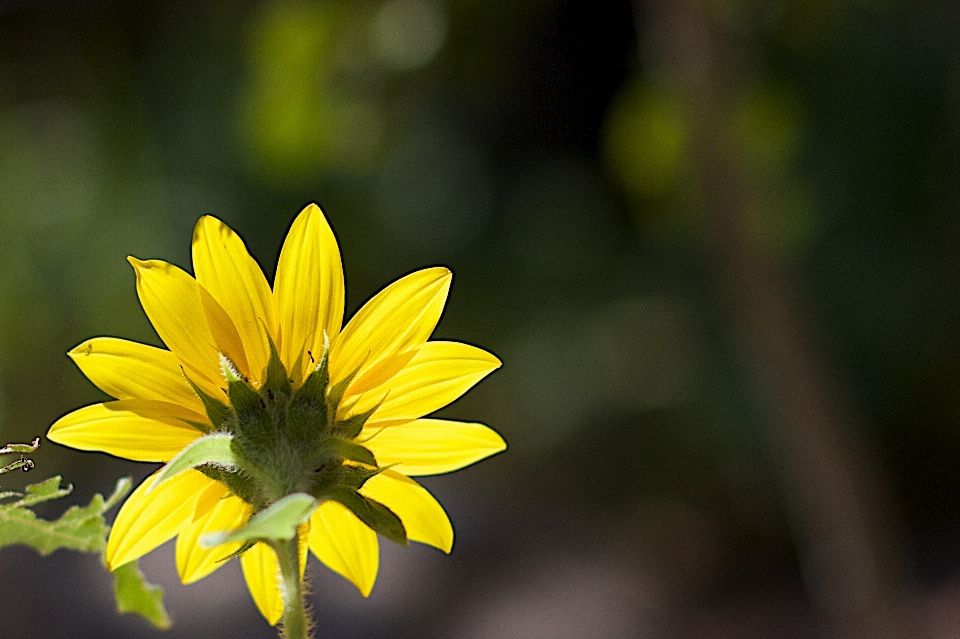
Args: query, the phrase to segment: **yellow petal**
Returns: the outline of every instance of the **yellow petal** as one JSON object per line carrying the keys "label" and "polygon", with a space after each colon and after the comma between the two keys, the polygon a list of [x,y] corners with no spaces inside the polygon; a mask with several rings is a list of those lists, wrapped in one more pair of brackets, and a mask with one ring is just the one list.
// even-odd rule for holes
{"label": "yellow petal", "polygon": [[316,557],[332,570],[346,578],[356,586],[364,597],[368,596],[374,584],[378,569],[379,551],[376,533],[362,522],[348,509],[338,502],[326,501],[319,506],[311,517],[311,531],[309,539],[309,547]]}
{"label": "yellow petal", "polygon": [[177,266],[158,260],[141,261],[129,256],[129,261],[135,269],[137,280],[137,291],[143,308],[161,339],[182,363],[188,376],[207,393],[216,396],[224,396],[219,389],[222,382],[220,367],[219,350],[206,321],[196,280]]}
{"label": "yellow petal", "polygon": [[178,404],[200,414],[205,412],[201,402],[184,377],[178,358],[170,351],[126,340],[109,337],[92,338],[74,348],[68,354],[88,379],[105,392],[118,399],[143,399],[163,401]]}
{"label": "yellow petal", "polygon": [[224,309],[235,325],[244,348],[251,379],[260,383],[270,354],[266,331],[276,338],[279,334],[272,293],[260,267],[248,252],[241,238],[222,222],[211,216],[202,216],[196,225],[193,238],[192,251],[193,266],[198,281]]}
{"label": "yellow petal", "polygon": [[238,371],[249,379],[251,375],[244,346],[238,331],[233,321],[222,307],[204,287],[198,284],[201,305],[212,336],[220,352],[227,356],[233,363]]}
{"label": "yellow petal", "polygon": [[371,429],[365,429],[364,434],[370,433],[371,437],[364,444],[374,455],[379,465],[394,465],[395,470],[409,476],[433,475],[450,472],[463,468],[506,449],[506,443],[499,434],[484,424],[432,419],[421,419],[408,423],[385,427],[376,432]]}
{"label": "yellow petal", "polygon": [[156,487],[147,495],[146,491],[160,472],[155,473],[142,482],[127,499],[121,508],[110,531],[105,556],[108,568],[112,570],[144,555],[173,537],[192,521],[197,498],[213,481],[198,471],[191,469],[175,476]]}
{"label": "yellow petal", "polygon": [[433,546],[447,553],[451,551],[453,543],[453,529],[444,509],[430,493],[415,481],[395,471],[387,470],[368,480],[360,490],[361,493],[384,504],[399,516],[405,527],[408,539]]}
{"label": "yellow petal", "polygon": [[178,535],[176,547],[176,559],[179,575],[184,584],[192,583],[210,574],[222,565],[222,560],[240,547],[240,543],[223,544],[209,549],[201,547],[198,540],[203,534],[236,529],[242,526],[249,517],[251,510],[247,504],[237,497],[229,496],[227,488],[221,485],[223,495],[217,503],[202,517],[185,527]]}
{"label": "yellow petal", "polygon": [[284,607],[283,597],[281,588],[282,578],[278,561],[275,552],[267,544],[260,542],[241,555],[241,566],[251,595],[257,607],[261,613],[271,625],[275,625],[281,618]]}
{"label": "yellow petal", "polygon": [[433,341],[425,343],[408,364],[388,381],[365,394],[359,402],[351,408],[351,412],[358,413],[373,407],[385,395],[383,403],[370,419],[369,423],[372,427],[378,422],[391,422],[412,420],[431,413],[454,401],[491,372],[500,366],[501,362],[493,355],[479,348],[466,344],[454,342]]}
{"label": "yellow petal", "polygon": [[[280,255],[275,279],[274,294],[278,309],[282,336],[281,359],[298,383],[303,377],[303,370],[309,362],[308,351],[318,360],[324,349],[324,330],[332,344],[340,331],[344,309],[344,278],[339,250],[336,239],[320,208],[315,204],[310,204],[298,215],[286,237]],[[293,367],[299,358],[303,369],[293,372]]]}
{"label": "yellow petal", "polygon": [[214,480],[198,497],[193,519],[192,521],[195,522],[205,516],[225,497],[230,495],[229,489],[224,485]]}
{"label": "yellow petal", "polygon": [[163,462],[169,461],[186,446],[203,434],[188,422],[208,423],[207,417],[172,403],[144,400],[119,400],[83,407],[62,417],[50,427],[47,436],[51,441],[82,450],[105,452],[115,456],[136,461]]}
{"label": "yellow petal", "polygon": [[330,370],[331,384],[335,384],[355,371],[359,370],[347,394],[359,394],[376,387],[389,379],[406,365],[427,340],[438,322],[444,306],[453,274],[445,267],[432,267],[412,273],[389,285],[365,304],[349,322],[332,346],[330,357]]}

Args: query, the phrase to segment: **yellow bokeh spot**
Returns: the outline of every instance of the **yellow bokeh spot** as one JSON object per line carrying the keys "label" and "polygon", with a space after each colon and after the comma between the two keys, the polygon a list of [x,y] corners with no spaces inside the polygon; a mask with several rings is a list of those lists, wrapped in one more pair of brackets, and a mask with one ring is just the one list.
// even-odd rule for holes
{"label": "yellow bokeh spot", "polygon": [[641,201],[665,195],[677,186],[689,140],[690,126],[683,101],[679,95],[668,87],[647,83],[634,83],[626,86],[615,100],[607,117],[602,144],[607,162],[631,198]]}

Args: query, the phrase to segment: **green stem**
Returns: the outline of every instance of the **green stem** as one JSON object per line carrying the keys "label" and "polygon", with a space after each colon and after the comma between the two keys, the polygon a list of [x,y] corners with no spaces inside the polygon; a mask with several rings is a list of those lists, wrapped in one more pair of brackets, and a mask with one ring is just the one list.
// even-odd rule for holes
{"label": "green stem", "polygon": [[283,583],[285,607],[281,623],[281,639],[309,639],[310,622],[307,615],[302,578],[299,564],[300,558],[298,537],[285,541],[274,541],[272,545],[277,554],[281,570]]}

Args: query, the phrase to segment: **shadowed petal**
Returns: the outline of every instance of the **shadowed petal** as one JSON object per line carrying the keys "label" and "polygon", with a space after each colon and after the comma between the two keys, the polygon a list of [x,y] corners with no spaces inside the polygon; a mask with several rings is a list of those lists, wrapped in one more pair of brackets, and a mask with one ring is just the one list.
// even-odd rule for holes
{"label": "shadowed petal", "polygon": [[146,491],[159,473],[154,474],[142,482],[127,499],[121,508],[110,531],[105,556],[108,568],[112,570],[144,555],[173,537],[192,521],[197,498],[213,481],[198,471],[188,470],[163,483],[147,495]]}
{"label": "shadowed petal", "polygon": [[278,324],[271,291],[260,267],[248,252],[241,238],[222,222],[211,216],[202,216],[195,227],[192,248],[193,265],[197,280],[223,308],[236,327],[246,355],[251,379],[260,382],[265,368],[269,360],[269,345],[265,331],[270,331],[271,335],[278,336]]}
{"label": "shadowed petal", "polygon": [[330,381],[332,386],[358,369],[358,373],[348,390],[348,394],[360,394],[378,386],[388,380],[404,367],[429,338],[442,314],[452,278],[451,272],[443,267],[432,267],[412,273],[389,285],[365,304],[349,322],[331,348],[330,361]]}
{"label": "shadowed petal", "polygon": [[297,383],[303,378],[303,370],[293,371],[294,364],[302,357],[301,364],[305,368],[309,362],[307,350],[318,360],[323,351],[325,330],[331,343],[339,334],[343,317],[345,293],[341,259],[336,239],[320,208],[315,204],[309,204],[296,218],[283,244],[277,268],[274,291],[281,326],[282,344],[280,348],[280,358]]}
{"label": "shadowed petal", "polygon": [[257,544],[240,556],[242,570],[252,597],[260,612],[271,625],[276,625],[282,616],[284,605],[281,587],[282,579],[278,560],[272,548],[262,542]]}
{"label": "shadowed petal", "polygon": [[361,493],[387,506],[400,518],[404,525],[408,539],[433,546],[447,553],[452,550],[453,540],[453,529],[445,511],[436,499],[424,488],[413,480],[395,471],[387,470],[368,480],[360,490]]}
{"label": "shadowed petal", "polygon": [[483,424],[433,419],[420,419],[404,424],[384,427],[378,431],[374,429],[365,429],[364,434],[370,434],[370,438],[364,444],[374,455],[379,466],[396,465],[395,470],[409,476],[434,475],[458,470],[506,449],[506,443],[497,432]]}
{"label": "shadowed petal", "polygon": [[376,533],[357,518],[349,509],[336,501],[327,501],[320,505],[310,518],[311,530],[309,538],[309,546],[314,555],[329,568],[347,579],[356,586],[364,597],[368,596],[375,582],[379,561],[379,549]]}
{"label": "shadowed petal", "polygon": [[105,452],[119,457],[136,461],[165,462],[173,458],[186,446],[204,433],[188,423],[208,423],[207,417],[172,403],[130,399],[91,405],[72,412],[61,418],[50,427],[47,436],[51,441],[82,450]]}
{"label": "shadowed petal", "polygon": [[240,547],[240,543],[223,544],[209,549],[201,547],[198,541],[201,536],[208,533],[236,529],[242,526],[249,517],[251,510],[247,504],[235,496],[230,496],[226,487],[222,487],[222,495],[218,502],[205,515],[184,528],[178,535],[176,549],[176,559],[179,575],[184,584],[192,583],[210,574],[222,565],[221,560],[235,551]]}
{"label": "shadowed petal", "polygon": [[88,379],[105,392],[118,399],[141,399],[163,401],[180,405],[200,414],[204,413],[203,405],[185,378],[178,358],[170,351],[126,340],[109,337],[92,338],[76,347],[67,353]]}

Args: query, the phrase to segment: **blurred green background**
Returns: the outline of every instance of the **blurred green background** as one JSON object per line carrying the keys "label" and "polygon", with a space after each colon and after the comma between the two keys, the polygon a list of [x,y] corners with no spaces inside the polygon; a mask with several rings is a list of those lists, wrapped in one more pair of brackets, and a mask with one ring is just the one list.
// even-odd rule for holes
{"label": "blurred green background", "polygon": [[[442,414],[489,423],[509,441],[509,451],[468,470],[424,482],[448,509],[458,537],[453,555],[383,543],[380,576],[369,601],[317,563],[309,569],[319,638],[811,637],[960,637],[960,5],[944,0],[676,0],[595,3],[588,0],[234,0],[228,1],[0,0],[0,441],[30,441],[63,413],[104,398],[71,364],[64,352],[95,334],[160,343],[139,307],[127,255],[166,259],[189,269],[189,241],[196,218],[210,212],[237,229],[269,277],[291,219],[309,201],[320,201],[338,237],[346,269],[349,313],[388,282],[423,265],[446,264],[456,273],[452,294],[436,336],[479,344],[501,357],[505,367]],[[0,553],[1,632],[22,637],[275,637],[249,600],[236,562],[191,587],[178,584],[170,543],[141,561],[148,577],[165,585],[175,626],[166,634],[114,613],[110,580],[95,558],[7,549]],[[155,467],[42,444],[33,474],[3,476],[9,490],[60,472],[75,485],[74,503],[110,490],[118,475],[146,476]]]}

